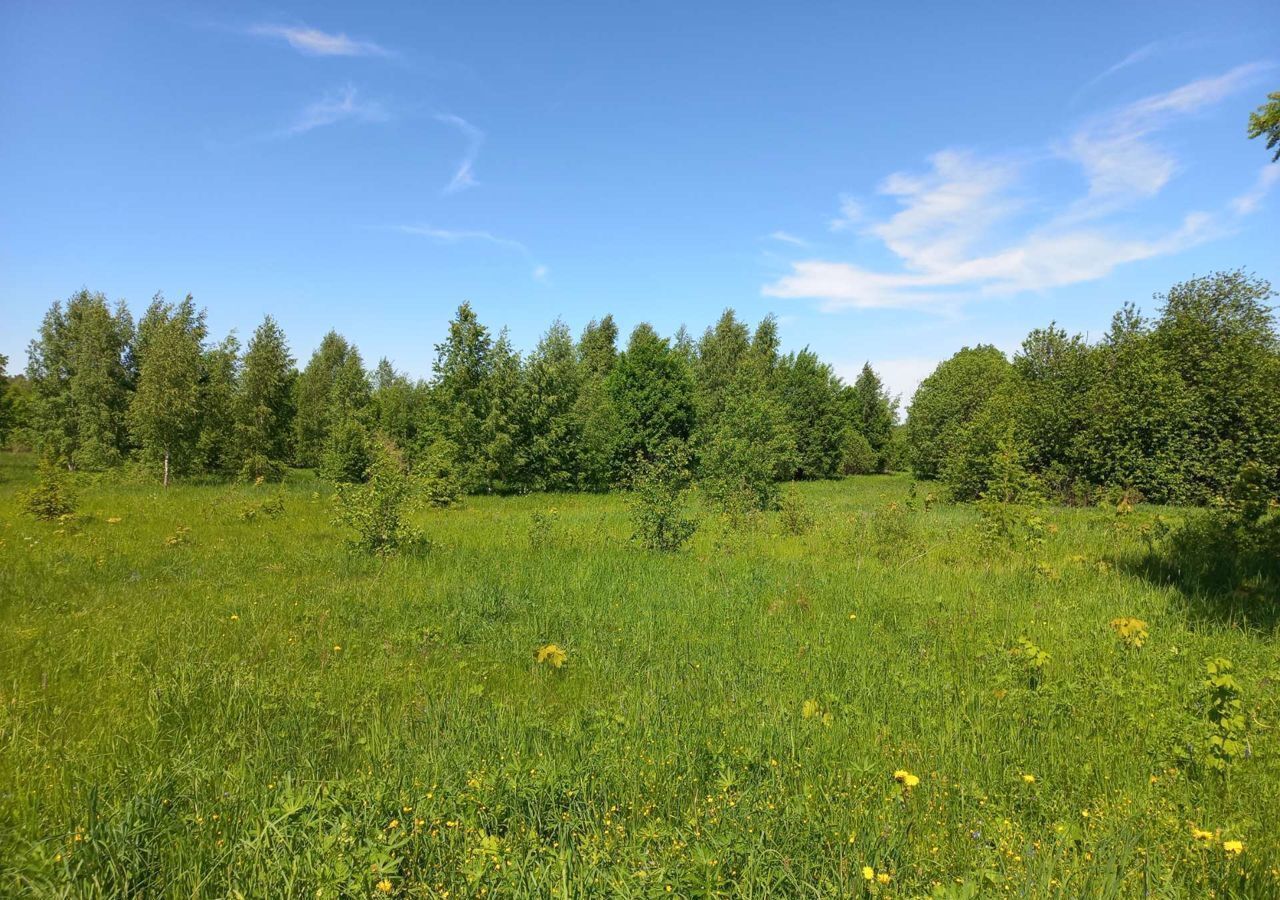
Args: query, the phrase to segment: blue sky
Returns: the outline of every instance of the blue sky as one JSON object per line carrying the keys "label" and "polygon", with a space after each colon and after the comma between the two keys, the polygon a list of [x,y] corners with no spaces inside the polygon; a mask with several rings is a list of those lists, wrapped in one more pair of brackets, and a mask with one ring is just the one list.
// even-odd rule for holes
{"label": "blue sky", "polygon": [[0,9],[0,344],[16,370],[48,304],[85,286],[141,309],[157,290],[207,306],[213,335],[248,334],[267,311],[278,317],[303,362],[329,327],[356,341],[371,366],[383,354],[412,375],[428,375],[434,347],[457,303],[470,299],[486,325],[509,325],[516,345],[527,350],[557,315],[574,329],[610,311],[625,330],[645,319],[667,334],[685,322],[696,335],[728,305],[750,320],[776,312],[787,349],[809,345],[849,376],[870,359],[900,392],[961,346],[987,340],[1012,351],[1029,329],[1052,321],[1097,336],[1124,300],[1151,306],[1150,295],[1195,274],[1242,265],[1280,285],[1280,163],[1244,136],[1247,114],[1280,85],[1280,6],[1258,3],[893,4],[757,3],[111,4],[7,0]]}

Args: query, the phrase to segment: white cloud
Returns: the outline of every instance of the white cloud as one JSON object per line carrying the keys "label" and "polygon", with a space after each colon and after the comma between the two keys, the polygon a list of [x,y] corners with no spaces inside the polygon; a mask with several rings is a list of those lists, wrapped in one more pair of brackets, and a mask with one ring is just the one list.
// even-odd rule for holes
{"label": "white cloud", "polygon": [[428,238],[441,243],[452,244],[464,242],[482,242],[514,251],[524,257],[531,266],[531,277],[535,280],[542,282],[546,281],[549,274],[548,266],[539,263],[528,247],[520,241],[502,237],[485,230],[470,230],[448,229],[422,225],[402,225],[395,228],[399,232]]}
{"label": "white cloud", "polygon": [[1280,166],[1273,163],[1268,163],[1262,167],[1254,184],[1249,190],[1233,199],[1231,205],[1233,210],[1240,216],[1254,213],[1274,185],[1280,182]]}
{"label": "white cloud", "polygon": [[808,242],[796,236],[784,231],[779,230],[771,233],[768,237],[773,240],[801,247],[808,246]]}
{"label": "white cloud", "polygon": [[[956,149],[935,153],[923,173],[896,172],[882,181],[877,192],[896,200],[900,209],[886,219],[860,222],[859,233],[878,239],[899,263],[886,271],[840,260],[808,259],[792,262],[792,271],[761,289],[767,297],[819,299],[824,309],[908,307],[948,308],[976,297],[1038,291],[1102,278],[1121,265],[1178,252],[1226,233],[1236,217],[1254,209],[1277,176],[1266,172],[1252,190],[1220,213],[1188,212],[1177,227],[1139,231],[1106,218],[1116,211],[1160,192],[1176,172],[1176,161],[1149,139],[1174,119],[1196,113],[1252,82],[1265,67],[1254,63],[1150,97],[1088,121],[1069,138],[1060,154],[1082,168],[1088,187],[1084,196],[1053,208],[1047,201],[1027,202],[1035,197],[1027,177],[1028,163],[1007,157],[982,158]],[[1039,222],[1021,222],[1030,209],[1040,212]],[[845,214],[838,222],[856,221]]]}
{"label": "white cloud", "polygon": [[852,229],[864,221],[865,215],[861,204],[852,197],[842,195],[840,199],[840,214],[828,223],[829,230],[836,232]]}
{"label": "white cloud", "polygon": [[459,163],[451,180],[444,188],[445,193],[451,193],[475,186],[474,163],[485,137],[483,132],[461,117],[449,114],[441,114],[436,116],[437,121],[450,125],[460,131],[466,139],[466,148],[463,158]]}
{"label": "white cloud", "polygon": [[317,128],[349,121],[380,122],[388,120],[388,114],[380,103],[361,99],[356,88],[350,84],[305,107],[290,125],[277,134],[277,136],[293,136],[305,133]]}
{"label": "white cloud", "polygon": [[371,41],[351,38],[344,34],[333,34],[305,26],[289,26],[274,24],[260,24],[250,28],[249,33],[253,35],[282,39],[295,49],[304,54],[318,56],[391,56],[390,51]]}
{"label": "white cloud", "polygon": [[1130,203],[1154,196],[1172,179],[1177,170],[1176,160],[1165,150],[1152,144],[1149,138],[1177,117],[1188,116],[1220,101],[1254,81],[1270,65],[1255,63],[1239,66],[1221,75],[1193,81],[1172,91],[1143,99],[1092,119],[1076,130],[1059,150],[1063,157],[1083,167],[1089,185],[1088,194],[1067,211],[1066,218],[1078,220],[1105,214]]}

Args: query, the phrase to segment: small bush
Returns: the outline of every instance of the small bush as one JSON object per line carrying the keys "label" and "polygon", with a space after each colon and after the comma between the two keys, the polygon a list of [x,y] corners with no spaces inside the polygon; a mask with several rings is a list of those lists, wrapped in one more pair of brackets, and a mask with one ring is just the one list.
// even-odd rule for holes
{"label": "small bush", "polygon": [[23,509],[36,518],[48,521],[52,521],[71,514],[75,511],[77,499],[70,485],[69,475],[54,465],[42,465],[35,485],[20,495]]}
{"label": "small bush", "polygon": [[245,459],[238,474],[241,480],[256,483],[260,483],[264,481],[275,482],[282,481],[287,472],[287,466],[282,462],[270,459],[262,455],[252,455]]}
{"label": "small bush", "polygon": [[648,549],[669,552],[678,550],[692,537],[698,526],[696,520],[686,515],[687,501],[690,483],[686,452],[678,449],[665,449],[653,461],[638,457],[632,480],[629,502],[633,527],[632,540]]}
{"label": "small bush", "polygon": [[360,482],[364,480],[366,471],[371,462],[370,439],[364,427],[354,419],[347,419],[333,428],[323,448],[319,474],[324,478],[339,484]]}
{"label": "small bush", "polygon": [[338,487],[337,499],[338,503],[337,523],[353,530],[356,535],[348,541],[353,551],[383,556],[393,555],[405,548],[422,544],[424,540],[420,532],[404,520],[421,496],[414,480],[410,475],[399,452],[389,440],[382,439],[374,443],[373,460],[367,471],[367,482],[360,484],[343,484]]}
{"label": "small bush", "polygon": [[267,500],[246,503],[240,508],[239,517],[242,521],[251,522],[260,516],[274,519],[283,514],[284,510],[283,494],[281,493]]}
{"label": "small bush", "polygon": [[457,452],[453,444],[446,440],[440,439],[433,442],[414,464],[413,471],[423,502],[434,508],[446,508],[455,504],[462,493],[460,480],[457,474],[456,458]]}
{"label": "small bush", "polygon": [[793,535],[803,535],[813,530],[815,523],[815,517],[808,503],[793,488],[783,493],[779,503],[779,522],[784,532]]}

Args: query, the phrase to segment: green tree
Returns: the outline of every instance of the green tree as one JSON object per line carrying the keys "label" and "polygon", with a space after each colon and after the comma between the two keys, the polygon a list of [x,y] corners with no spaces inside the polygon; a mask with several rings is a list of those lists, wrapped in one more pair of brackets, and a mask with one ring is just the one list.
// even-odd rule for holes
{"label": "green tree", "polygon": [[1275,473],[1280,469],[1280,350],[1268,302],[1274,295],[1268,282],[1239,270],[1215,273],[1178,284],[1157,297],[1162,309],[1152,331],[1153,344],[1185,385],[1188,427],[1179,448],[1186,499],[1201,501],[1226,494],[1245,463],[1256,462],[1272,473],[1272,486],[1278,486]]}
{"label": "green tree", "polygon": [[769,372],[762,358],[747,361],[725,394],[721,414],[705,437],[702,449],[701,474],[709,496],[730,509],[747,508],[766,510],[777,507],[780,481],[789,477],[796,467],[796,442],[786,411],[769,382]]}
{"label": "green tree", "polygon": [[922,478],[937,478],[960,439],[963,431],[982,409],[986,402],[1011,376],[1012,367],[1002,351],[989,344],[971,348],[965,347],[940,365],[919,386],[912,400],[908,413],[906,437],[910,464],[915,475]]}
{"label": "green tree", "polygon": [[9,389],[10,379],[7,374],[8,357],[0,353],[0,445],[7,445],[9,440],[10,432],[13,427],[14,415],[13,404]]}
{"label": "green tree", "polygon": [[293,383],[297,375],[284,333],[273,317],[267,316],[251,338],[244,355],[236,406],[236,417],[242,476],[281,478],[290,459],[293,413]]}
{"label": "green tree", "polygon": [[888,471],[890,444],[897,418],[897,399],[891,397],[880,378],[868,361],[863,367],[853,385],[847,389],[847,401],[853,428],[863,436],[875,455],[874,471]]}
{"label": "green tree", "polygon": [[298,463],[304,466],[318,466],[332,427],[352,416],[361,417],[370,402],[371,387],[358,350],[334,330],[324,336],[305,368],[296,379],[295,451]]}
{"label": "green tree", "polygon": [[738,379],[740,366],[751,348],[750,332],[747,325],[739,320],[732,309],[725,309],[714,327],[708,328],[698,343],[693,372],[699,429],[709,435],[716,431],[728,397]]}
{"label": "green tree", "polygon": [[1272,162],[1280,161],[1280,92],[1273,92],[1268,94],[1268,101],[1250,114],[1248,125],[1248,137],[1252,139],[1266,135],[1266,147],[1268,151],[1274,150]]}
{"label": "green tree", "polygon": [[203,354],[199,404],[200,416],[200,430],[196,451],[198,467],[205,472],[230,473],[238,463],[238,439],[236,425],[237,403],[237,386],[240,364],[238,339],[232,334],[216,345],[206,349]]}
{"label": "green tree", "polygon": [[682,357],[645,322],[633,329],[626,350],[619,357],[607,380],[607,390],[617,416],[618,448],[623,459],[633,460],[638,456],[650,460],[670,445],[686,447],[693,430],[695,419],[692,373]]}
{"label": "green tree", "polygon": [[486,438],[486,421],[490,416],[490,379],[493,369],[493,343],[488,331],[478,320],[470,305],[463,303],[450,323],[445,341],[437,345],[432,390],[432,423],[435,436],[443,438],[457,450],[457,474],[463,490],[469,493],[481,490],[487,483],[487,467],[491,449]]}
{"label": "green tree", "polygon": [[427,392],[424,386],[412,382],[404,375],[396,371],[389,360],[382,358],[375,370],[372,381],[370,400],[370,419],[375,429],[390,437],[399,446],[407,451],[418,450],[419,424],[427,403]]}
{"label": "green tree", "polygon": [[780,361],[778,374],[781,401],[789,419],[790,429],[796,440],[794,477],[802,479],[831,478],[839,474],[848,426],[840,398],[841,384],[829,365],[822,363],[815,353],[807,349],[789,354]]}
{"label": "green tree", "polygon": [[579,488],[595,491],[607,490],[616,481],[620,463],[621,429],[618,415],[608,390],[607,379],[617,361],[617,328],[611,315],[599,320],[590,322],[583,331],[577,346],[580,380],[578,397],[575,403],[574,415],[581,438],[581,449],[579,467]]}
{"label": "green tree", "polygon": [[524,374],[520,356],[513,348],[505,327],[491,349],[489,371],[485,385],[487,411],[481,428],[483,456],[482,487],[501,492],[516,491],[525,486],[521,480],[530,448],[520,441],[524,435],[523,421],[526,411],[524,404]]}
{"label": "green tree", "polygon": [[145,458],[163,460],[163,485],[167,487],[175,461],[179,470],[186,470],[195,460],[201,424],[201,383],[204,343],[207,333],[204,310],[197,311],[190,295],[176,305],[167,302],[158,293],[139,324],[137,340],[138,381],[127,416],[131,434]]}
{"label": "green tree", "polygon": [[579,415],[578,404],[583,380],[577,352],[571,333],[563,322],[557,320],[542,338],[527,362],[522,387],[521,405],[523,409],[521,443],[525,450],[522,483],[532,490],[565,491],[579,486],[583,452],[583,423]]}
{"label": "green tree", "polygon": [[127,447],[126,414],[135,376],[132,352],[133,322],[123,302],[112,311],[103,295],[81,290],[64,305],[55,302],[43,320],[39,336],[30,343],[27,374],[32,386],[32,428],[37,447],[47,460],[75,469],[101,469],[119,462]]}

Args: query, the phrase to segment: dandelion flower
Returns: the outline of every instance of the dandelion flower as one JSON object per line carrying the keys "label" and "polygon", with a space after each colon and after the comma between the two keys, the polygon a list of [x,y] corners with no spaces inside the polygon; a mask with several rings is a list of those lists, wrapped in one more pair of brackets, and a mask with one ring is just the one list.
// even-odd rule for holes
{"label": "dandelion flower", "polygon": [[1027,784],[1034,784],[1036,781],[1036,777],[1032,774],[1028,773],[1024,773],[1021,777],[1022,781]]}
{"label": "dandelion flower", "polygon": [[803,702],[802,709],[802,717],[806,719],[813,718],[819,714],[820,708],[818,701],[814,699],[808,699]]}
{"label": "dandelion flower", "polygon": [[1212,840],[1214,836],[1213,832],[1193,827],[1191,830],[1192,836],[1195,840],[1207,842]]}
{"label": "dandelion flower", "polygon": [[1244,847],[1242,842],[1238,840],[1223,841],[1222,847],[1225,853],[1233,856],[1237,856],[1243,852]]}
{"label": "dandelion flower", "polygon": [[862,875],[865,880],[870,881],[874,880],[876,874],[874,870],[871,866],[864,866],[862,869]]}
{"label": "dandelion flower", "polygon": [[876,879],[880,884],[885,885],[889,884],[891,880],[890,874],[886,872],[881,872],[876,875]]}
{"label": "dandelion flower", "polygon": [[238,621],[240,617],[236,614],[231,614],[230,617],[230,621]]}
{"label": "dandelion flower", "polygon": [[107,523],[113,525],[118,524],[122,521],[122,517],[115,516],[107,518]]}
{"label": "dandelion flower", "polygon": [[920,782],[920,778],[906,770],[896,770],[893,775],[894,779],[908,789],[916,787]]}
{"label": "dandelion flower", "polygon": [[335,644],[333,647],[333,652],[340,652],[343,650],[342,649],[341,645]]}
{"label": "dandelion flower", "polygon": [[389,879],[384,878],[376,884],[376,890],[381,893],[386,894],[390,894],[392,891],[392,884]]}
{"label": "dandelion flower", "polygon": [[567,652],[553,643],[544,646],[535,652],[535,658],[537,663],[546,663],[557,669],[561,668],[567,660]]}

